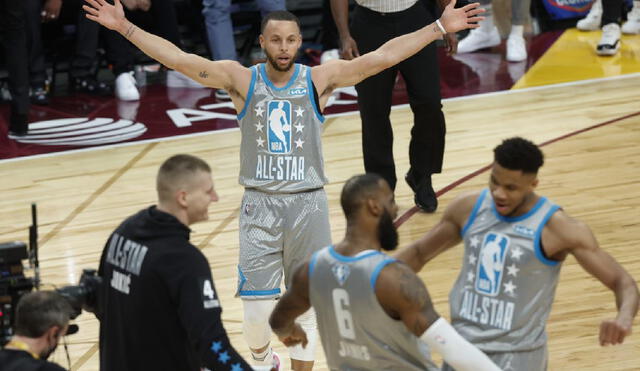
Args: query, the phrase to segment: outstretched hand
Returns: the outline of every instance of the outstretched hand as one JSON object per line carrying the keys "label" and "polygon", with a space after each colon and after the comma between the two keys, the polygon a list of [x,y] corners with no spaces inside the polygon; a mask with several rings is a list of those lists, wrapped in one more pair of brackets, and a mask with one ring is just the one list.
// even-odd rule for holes
{"label": "outstretched hand", "polygon": [[122,24],[125,19],[123,7],[120,0],[115,0],[114,5],[109,4],[106,0],[84,0],[90,5],[83,5],[83,9],[85,10],[87,18],[96,22],[112,30],[118,31],[118,29]]}
{"label": "outstretched hand", "polygon": [[479,26],[478,22],[483,20],[485,18],[477,15],[485,12],[485,9],[479,7],[480,3],[472,3],[460,8],[454,8],[457,0],[451,0],[447,6],[445,7],[440,19],[441,24],[445,29],[447,33],[457,32],[465,29],[478,28]]}

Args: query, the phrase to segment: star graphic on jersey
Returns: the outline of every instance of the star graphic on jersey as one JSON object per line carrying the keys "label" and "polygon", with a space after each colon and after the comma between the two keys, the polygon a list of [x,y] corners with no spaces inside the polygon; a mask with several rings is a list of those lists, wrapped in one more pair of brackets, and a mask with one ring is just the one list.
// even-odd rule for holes
{"label": "star graphic on jersey", "polygon": [[514,259],[519,260],[521,256],[524,252],[518,247],[517,247],[511,251],[511,257]]}
{"label": "star graphic on jersey", "polygon": [[305,110],[300,107],[300,106],[295,110],[296,114],[296,117],[303,117],[303,114]]}
{"label": "star graphic on jersey", "polygon": [[257,140],[256,138],[257,144],[260,147],[264,147],[264,144],[265,140],[260,137],[259,136]]}
{"label": "star graphic on jersey", "polygon": [[298,122],[294,127],[296,128],[296,132],[302,132],[302,131],[304,127],[301,122]]}
{"label": "star graphic on jersey", "polygon": [[470,243],[471,247],[476,248],[479,246],[479,240],[477,236],[473,236],[472,238],[471,236]]}
{"label": "star graphic on jersey", "polygon": [[514,290],[518,287],[515,285],[514,285],[512,281],[510,281],[505,284],[503,284],[504,286],[505,293],[509,293],[514,294]]}
{"label": "star graphic on jersey", "polygon": [[513,262],[512,265],[507,267],[508,273],[508,275],[512,275],[515,277],[517,277],[517,272],[518,274],[519,270],[515,265]]}
{"label": "star graphic on jersey", "polygon": [[264,110],[262,107],[263,106],[257,106],[255,109],[255,114],[258,116],[262,117]]}
{"label": "star graphic on jersey", "polygon": [[258,122],[259,123],[255,124],[256,128],[256,130],[262,132],[262,130],[264,126],[262,123]]}
{"label": "star graphic on jersey", "polygon": [[296,148],[301,148],[302,150],[303,146],[304,141],[300,138],[293,142],[296,144]]}
{"label": "star graphic on jersey", "polygon": [[217,342],[213,342],[210,349],[215,353],[217,353],[221,350],[222,346],[222,343],[219,341],[215,341]]}
{"label": "star graphic on jersey", "polygon": [[467,274],[467,281],[472,282],[473,282],[474,278],[475,278],[475,274],[473,272],[469,271]]}
{"label": "star graphic on jersey", "polygon": [[230,358],[231,358],[228,353],[227,351],[220,353],[220,356],[219,354],[218,359],[221,363],[226,364],[227,360],[228,362]]}
{"label": "star graphic on jersey", "polygon": [[231,366],[231,371],[243,371],[245,370],[241,367],[240,363],[236,363]]}
{"label": "star graphic on jersey", "polygon": [[472,254],[473,255],[469,255],[469,264],[473,265],[475,264],[477,260],[476,256]]}

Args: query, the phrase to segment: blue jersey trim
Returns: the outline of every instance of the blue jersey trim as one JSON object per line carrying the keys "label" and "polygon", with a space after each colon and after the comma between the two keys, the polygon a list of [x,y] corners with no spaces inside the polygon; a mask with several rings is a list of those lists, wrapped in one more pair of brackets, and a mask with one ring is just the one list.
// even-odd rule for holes
{"label": "blue jersey trim", "polygon": [[377,251],[372,251],[368,253],[352,257],[340,255],[335,249],[333,245],[328,247],[329,251],[329,252],[332,257],[339,261],[344,262],[353,262],[361,260],[375,255],[382,254],[381,252]]}
{"label": "blue jersey trim", "polygon": [[266,290],[243,290],[239,291],[240,296],[265,296],[269,295],[280,294],[281,292],[280,288],[276,288],[278,289]]}
{"label": "blue jersey trim", "polygon": [[371,287],[375,290],[375,285],[379,274],[384,267],[392,263],[397,262],[397,260],[393,258],[389,258],[379,263],[374,269],[371,275],[370,282]]}
{"label": "blue jersey trim", "polygon": [[461,235],[463,238],[465,234],[474,222],[478,212],[488,192],[488,189],[484,189],[481,193],[476,202],[469,217],[462,230],[461,231]]}
{"label": "blue jersey trim", "polygon": [[319,250],[314,253],[313,254],[310,260],[308,270],[309,276],[310,278],[314,270],[317,259],[318,253],[322,250]]}
{"label": "blue jersey trim", "polygon": [[493,200],[491,209],[498,220],[509,223],[522,221],[526,219],[537,212],[548,199],[545,197],[540,197],[540,198],[533,208],[526,213],[522,215],[514,217],[510,217],[504,216],[498,213],[495,207],[495,203]]}
{"label": "blue jersey trim", "polygon": [[237,116],[237,120],[240,121],[245,116],[248,107],[252,98],[255,84],[257,76],[256,68],[251,68],[251,80],[249,88],[243,109],[242,110]]}
{"label": "blue jersey trim", "polygon": [[561,262],[549,259],[543,254],[542,250],[541,241],[541,237],[542,231],[544,227],[553,214],[560,208],[558,205],[553,205],[543,218],[540,224],[537,229],[534,241],[534,248],[536,257],[543,263],[547,265],[554,266]]}
{"label": "blue jersey trim", "polygon": [[282,91],[287,89],[291,87],[297,78],[300,68],[300,64],[296,63],[293,75],[285,86],[281,88],[276,87],[269,79],[266,72],[265,64],[263,63],[259,65],[261,75],[266,84],[272,89],[276,91]]}
{"label": "blue jersey trim", "polygon": [[307,66],[307,75],[306,77],[307,81],[307,85],[308,95],[315,114],[318,120],[322,123],[324,123],[325,119],[321,112],[320,114],[319,108],[316,104],[311,73],[311,67]]}

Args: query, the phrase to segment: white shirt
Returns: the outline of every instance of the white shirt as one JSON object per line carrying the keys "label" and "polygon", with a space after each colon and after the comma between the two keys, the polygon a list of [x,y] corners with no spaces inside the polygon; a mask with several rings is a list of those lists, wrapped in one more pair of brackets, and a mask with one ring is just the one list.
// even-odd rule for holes
{"label": "white shirt", "polygon": [[356,3],[361,6],[377,12],[384,13],[399,12],[407,9],[414,5],[418,0],[356,0]]}

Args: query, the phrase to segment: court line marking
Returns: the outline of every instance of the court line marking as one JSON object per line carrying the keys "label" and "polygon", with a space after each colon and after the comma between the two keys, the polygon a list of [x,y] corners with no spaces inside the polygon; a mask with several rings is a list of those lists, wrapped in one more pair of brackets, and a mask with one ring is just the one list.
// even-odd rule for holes
{"label": "court line marking", "polygon": [[[207,135],[212,135],[223,134],[230,131],[238,131],[239,128],[224,129],[194,133],[184,134],[166,137],[154,138],[131,142],[113,144],[109,145],[87,148],[76,149],[67,151],[56,152],[5,159],[0,159],[0,164],[42,158],[67,155],[71,154],[117,148],[149,143],[154,143],[171,141]],[[484,93],[443,99],[442,102],[452,102],[469,99],[493,96],[507,94],[515,94],[539,90],[561,87],[577,86],[597,82],[603,82],[611,80],[626,79],[640,77],[640,73],[633,73],[624,75],[614,76],[569,82],[519,89]],[[329,114],[324,117],[327,119],[358,114],[359,110],[340,113]],[[402,104],[391,106],[392,110],[407,108],[410,104]]]}
{"label": "court line marking", "polygon": [[[546,141],[540,144],[539,143],[539,148],[579,134],[630,118],[636,116],[640,116],[640,111],[629,114],[605,121],[585,128],[579,129]],[[453,182],[436,192],[436,196],[439,197],[456,187],[472,179],[490,169],[493,164],[489,164]],[[417,206],[414,206],[407,210],[394,221],[395,226],[399,227],[420,210]]]}
{"label": "court line marking", "polygon": [[156,147],[158,143],[150,143],[139,152],[122,167],[117,171],[104,183],[70,213],[64,220],[60,222],[39,241],[39,248],[40,248],[56,235],[71,222],[71,221],[88,207],[112,185],[118,180],[140,160],[154,148]]}

